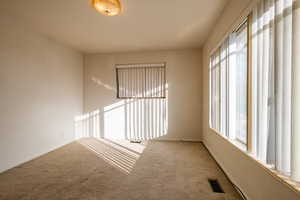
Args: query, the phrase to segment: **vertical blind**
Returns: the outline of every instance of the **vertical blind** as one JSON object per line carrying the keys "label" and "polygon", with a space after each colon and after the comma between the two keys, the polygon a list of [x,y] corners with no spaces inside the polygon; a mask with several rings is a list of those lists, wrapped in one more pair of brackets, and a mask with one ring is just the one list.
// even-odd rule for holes
{"label": "vertical blind", "polygon": [[117,97],[120,98],[125,99],[125,129],[126,139],[133,140],[144,140],[156,138],[166,134],[167,128],[167,102],[166,95],[167,97],[166,84],[166,63],[160,63],[158,64],[134,64],[118,65],[116,66],[117,86]]}
{"label": "vertical blind", "polygon": [[116,65],[117,85],[117,97],[120,98],[165,98],[166,94],[165,89],[166,82],[165,69],[165,63],[159,64],[142,64],[120,65]]}
{"label": "vertical blind", "polygon": [[[252,37],[253,51],[252,61],[253,77],[253,111],[254,109],[253,122],[254,127],[253,136],[253,151],[258,158],[264,162],[273,166],[279,171],[287,175],[292,174],[291,165],[296,156],[300,156],[300,152],[294,152],[294,157],[291,151],[293,149],[292,144],[292,110],[293,112],[292,97],[293,82],[292,74],[293,68],[300,67],[293,64],[293,42],[295,27],[295,23],[299,23],[299,17],[295,19],[296,2],[300,2],[293,0],[262,0],[253,11]],[[300,165],[295,170],[300,170]],[[298,147],[300,143],[298,140]]]}
{"label": "vertical blind", "polygon": [[300,0],[261,0],[253,10],[252,37],[252,64],[253,110],[253,131],[252,135],[253,145],[253,152],[256,157],[262,161],[272,166],[280,172],[287,175],[291,175],[294,180],[300,181],[300,135],[298,126],[300,117],[295,111],[300,109],[296,99],[300,94],[297,80],[300,73],[296,73],[300,66],[299,58],[300,51],[296,49],[300,47],[300,36],[299,32],[300,26]]}

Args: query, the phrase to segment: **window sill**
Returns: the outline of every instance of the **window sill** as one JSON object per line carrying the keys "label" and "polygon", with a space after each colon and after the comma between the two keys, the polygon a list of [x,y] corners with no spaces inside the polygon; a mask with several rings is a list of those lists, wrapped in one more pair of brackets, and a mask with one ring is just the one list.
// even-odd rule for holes
{"label": "window sill", "polygon": [[224,138],[225,139],[230,142],[244,152],[248,153],[247,152],[247,148],[246,145],[241,142],[237,140],[229,139],[223,136]]}
{"label": "window sill", "polygon": [[238,140],[231,139],[226,137],[218,131],[216,129],[212,128],[210,128],[211,130],[223,139],[224,139],[229,142],[235,146],[240,150],[246,153],[247,153],[247,146]]}
{"label": "window sill", "polygon": [[257,163],[259,164],[259,166],[266,170],[266,171],[278,181],[286,185],[295,192],[300,195],[300,182],[295,181],[290,177],[279,172],[272,168],[272,166],[266,164],[257,159],[256,158],[253,154],[247,151],[247,149],[246,145],[236,140],[229,139],[224,136],[221,134],[216,130],[212,128],[209,129],[224,140],[230,143],[240,151],[244,153],[253,160]]}

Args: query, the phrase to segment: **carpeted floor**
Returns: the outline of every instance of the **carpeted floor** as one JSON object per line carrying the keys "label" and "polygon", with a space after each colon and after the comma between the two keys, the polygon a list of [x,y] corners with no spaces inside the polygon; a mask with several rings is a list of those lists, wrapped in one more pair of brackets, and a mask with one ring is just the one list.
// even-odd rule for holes
{"label": "carpeted floor", "polygon": [[[57,150],[0,174],[0,200],[64,200],[68,199],[77,200],[111,200],[234,200],[241,199],[237,193],[205,149],[201,143],[173,142],[150,142],[142,144],[129,143],[125,141],[115,141],[92,139],[84,139],[67,145]],[[218,178],[225,193],[213,193],[207,180],[209,178]]]}

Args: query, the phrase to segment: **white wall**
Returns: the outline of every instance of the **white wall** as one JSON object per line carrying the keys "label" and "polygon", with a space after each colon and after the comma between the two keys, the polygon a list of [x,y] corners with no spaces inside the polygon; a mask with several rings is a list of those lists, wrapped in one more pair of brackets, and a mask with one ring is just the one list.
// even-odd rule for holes
{"label": "white wall", "polygon": [[256,161],[234,146],[226,140],[209,129],[209,54],[221,41],[228,32],[239,22],[241,22],[243,15],[247,14],[248,8],[252,6],[248,4],[250,0],[231,0],[229,4],[228,4],[211,34],[204,46],[203,51],[203,70],[202,74],[203,80],[203,93],[202,126],[203,141],[215,158],[219,163],[233,182],[241,188],[244,193],[248,196],[250,200],[264,200],[268,199],[277,200],[293,200],[300,199],[300,196],[289,187],[278,179],[274,177]]}
{"label": "white wall", "polygon": [[[85,79],[84,112],[90,112],[97,110],[102,110],[106,107],[115,104],[120,101],[116,97],[116,79],[115,64],[142,63],[148,63],[167,62],[167,68],[168,100],[168,134],[159,139],[176,140],[201,140],[201,123],[199,123],[201,116],[201,50],[183,50],[181,51],[163,51],[153,52],[131,53],[101,54],[90,54],[85,56]],[[115,120],[116,127],[118,122],[123,120]]]}
{"label": "white wall", "polygon": [[82,113],[83,86],[83,56],[79,53],[72,50],[29,30],[11,16],[7,15],[1,14],[0,19],[0,99],[0,172],[15,166],[43,154],[72,141],[74,137],[73,129],[74,125],[73,120],[74,116]]}

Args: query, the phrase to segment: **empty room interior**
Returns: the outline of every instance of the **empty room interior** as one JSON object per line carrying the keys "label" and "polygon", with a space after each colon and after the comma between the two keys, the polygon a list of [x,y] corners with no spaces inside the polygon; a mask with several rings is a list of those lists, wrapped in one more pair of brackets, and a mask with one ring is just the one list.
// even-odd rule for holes
{"label": "empty room interior", "polygon": [[2,0],[0,6],[0,200],[300,200],[300,0],[53,0],[49,1],[43,0]]}

